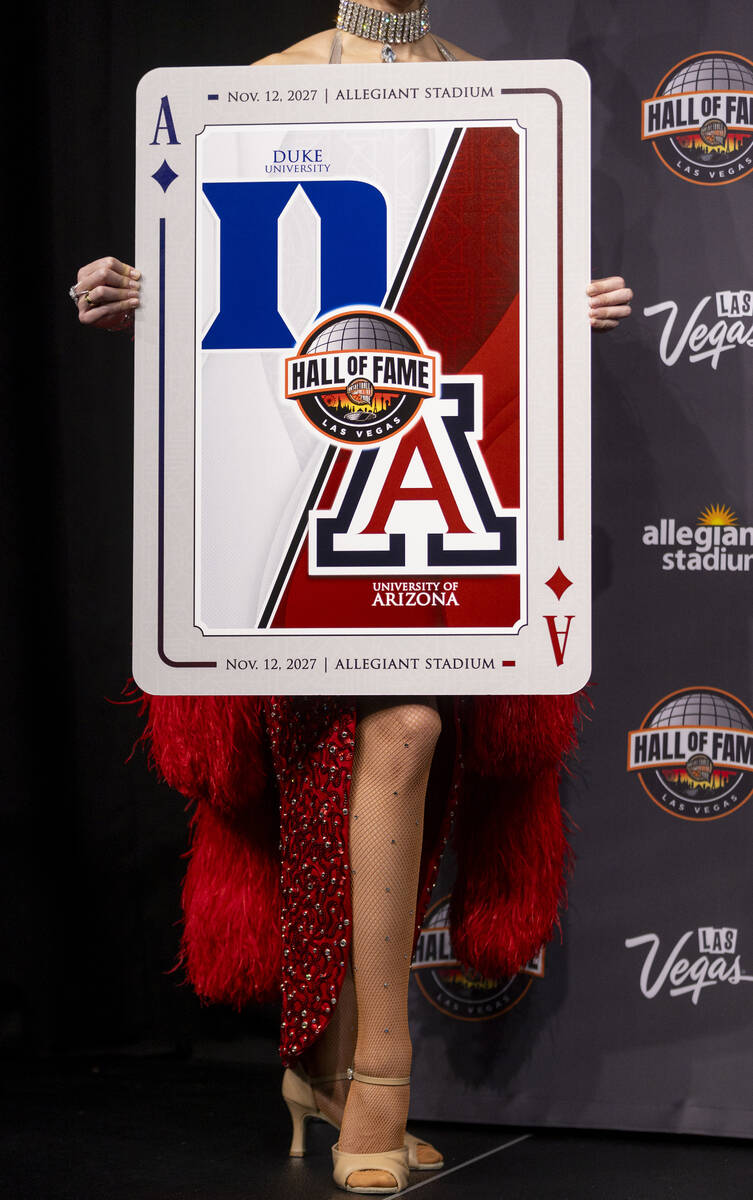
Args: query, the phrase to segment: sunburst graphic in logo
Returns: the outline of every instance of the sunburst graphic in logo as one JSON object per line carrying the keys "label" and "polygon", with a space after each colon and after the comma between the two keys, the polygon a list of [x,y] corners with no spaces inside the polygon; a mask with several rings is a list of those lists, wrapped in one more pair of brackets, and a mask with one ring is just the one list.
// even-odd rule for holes
{"label": "sunburst graphic in logo", "polygon": [[706,507],[699,516],[697,522],[698,525],[714,526],[723,526],[738,525],[738,520],[737,516],[730,506],[714,504]]}

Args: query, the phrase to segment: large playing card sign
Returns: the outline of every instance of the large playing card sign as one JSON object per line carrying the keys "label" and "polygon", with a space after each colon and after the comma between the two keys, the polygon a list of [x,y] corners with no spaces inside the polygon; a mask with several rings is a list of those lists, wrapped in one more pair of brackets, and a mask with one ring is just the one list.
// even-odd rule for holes
{"label": "large playing card sign", "polygon": [[167,694],[565,693],[582,686],[590,674],[588,320],[588,77],[572,62],[159,70],[142,79],[138,94],[137,262],[144,275],[136,331],[136,480],[134,675],[145,690]]}

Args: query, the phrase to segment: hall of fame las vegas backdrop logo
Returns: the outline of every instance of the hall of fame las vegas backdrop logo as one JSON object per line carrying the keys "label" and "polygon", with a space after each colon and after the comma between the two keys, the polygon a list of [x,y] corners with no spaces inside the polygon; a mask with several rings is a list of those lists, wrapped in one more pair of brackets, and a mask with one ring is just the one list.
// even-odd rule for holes
{"label": "hall of fame las vegas backdrop logo", "polygon": [[740,180],[753,171],[753,62],[738,53],[711,51],[696,54],[674,65],[661,80],[653,95],[642,102],[642,139],[650,142],[656,154],[671,172],[688,182],[708,186],[720,186]]}
{"label": "hall of fame las vegas backdrop logo", "polygon": [[627,770],[637,775],[645,792],[665,813],[687,821],[710,821],[726,817],[738,811],[753,794],[753,712],[735,696],[720,689],[708,687],[690,687],[671,693],[652,706],[638,728],[629,733]]}
{"label": "hall of fame las vegas backdrop logo", "polygon": [[536,980],[542,980],[545,975],[545,953],[544,949],[516,975],[499,979],[487,979],[473,969],[462,964],[455,956],[450,937],[449,912],[451,896],[444,896],[432,904],[427,913],[418,941],[411,969],[413,978],[425,1000],[444,1015],[452,1019],[467,1022],[482,1022],[501,1017],[519,1004]]}

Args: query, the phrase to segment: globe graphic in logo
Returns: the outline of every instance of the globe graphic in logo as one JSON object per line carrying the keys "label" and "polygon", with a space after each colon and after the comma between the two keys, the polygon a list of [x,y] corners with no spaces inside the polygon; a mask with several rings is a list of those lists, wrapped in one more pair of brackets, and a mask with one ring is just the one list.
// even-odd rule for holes
{"label": "globe graphic in logo", "polygon": [[[701,820],[727,815],[746,801],[753,790],[753,775],[752,771],[714,761],[714,737],[720,747],[728,740],[735,747],[740,745],[744,754],[749,754],[748,738],[735,736],[753,734],[753,714],[733,696],[718,690],[704,688],[681,691],[663,700],[646,718],[641,728],[668,737],[671,746],[674,730],[702,731],[706,736],[703,751],[690,753],[684,762],[641,771],[641,782],[650,795],[661,807],[675,815]],[[724,739],[728,731],[733,739]]]}
{"label": "globe graphic in logo", "polygon": [[730,697],[724,694],[710,691],[696,691],[681,694],[667,701],[657,710],[648,723],[648,727],[707,726],[732,729],[749,730],[753,729],[753,725],[747,713]]}
{"label": "globe graphic in logo", "polygon": [[718,55],[710,55],[695,59],[683,65],[670,75],[659,94],[668,96],[680,93],[697,92],[728,91],[742,92],[753,91],[753,69],[747,60]]}
{"label": "globe graphic in logo", "polygon": [[404,328],[378,314],[364,313],[356,313],[337,318],[320,328],[302,348],[303,353],[314,354],[335,350],[366,350],[379,349],[395,352],[420,353],[420,347]]}
{"label": "globe graphic in logo", "polygon": [[[744,127],[753,97],[753,63],[738,54],[707,53],[695,56],[672,69],[657,88],[656,97],[671,99],[686,97],[697,122],[686,132],[677,132],[653,139],[653,149],[671,170],[691,182],[714,185],[730,183],[752,170],[748,160],[753,135]],[[741,126],[735,128],[738,111],[745,113]]]}

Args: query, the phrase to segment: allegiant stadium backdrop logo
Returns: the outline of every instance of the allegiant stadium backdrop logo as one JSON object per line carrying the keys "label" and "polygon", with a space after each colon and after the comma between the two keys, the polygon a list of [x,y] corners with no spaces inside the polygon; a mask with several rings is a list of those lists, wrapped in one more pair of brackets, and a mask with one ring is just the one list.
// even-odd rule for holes
{"label": "allegiant stadium backdrop logo", "polygon": [[331,314],[305,337],[296,356],[286,359],[286,398],[295,400],[306,419],[330,440],[349,445],[372,445],[405,430],[417,415],[424,399],[435,394],[437,375],[436,356],[425,352],[416,333],[390,313],[377,309],[357,308]]}
{"label": "allegiant stadium backdrop logo", "polygon": [[454,954],[450,939],[449,916],[450,896],[444,896],[429,909],[419,938],[412,966],[413,975],[422,994],[439,1011],[456,1020],[476,1022],[490,1020],[501,1016],[519,1003],[531,987],[533,980],[544,976],[545,953],[543,949],[521,972],[509,978],[490,980],[460,963]]}
{"label": "allegiant stadium backdrop logo", "polygon": [[698,516],[694,528],[671,516],[660,517],[656,523],[643,526],[642,545],[656,548],[656,557],[661,556],[662,570],[672,572],[721,572],[743,574],[753,571],[753,526],[741,526],[736,514],[727,504],[708,504]]}
{"label": "allegiant stadium backdrop logo", "polygon": [[639,729],[629,732],[627,771],[637,772],[642,786],[654,802],[667,813],[685,820],[698,821],[720,819],[739,809],[753,793],[753,712],[734,696],[720,689],[699,687],[679,690],[665,697],[648,712]]}
{"label": "allegiant stadium backdrop logo", "polygon": [[737,181],[753,170],[753,62],[736,53],[714,51],[697,54],[676,64],[660,82],[653,96],[642,102],[642,140],[650,140],[656,153],[669,170],[689,182],[709,186],[717,186]]}

